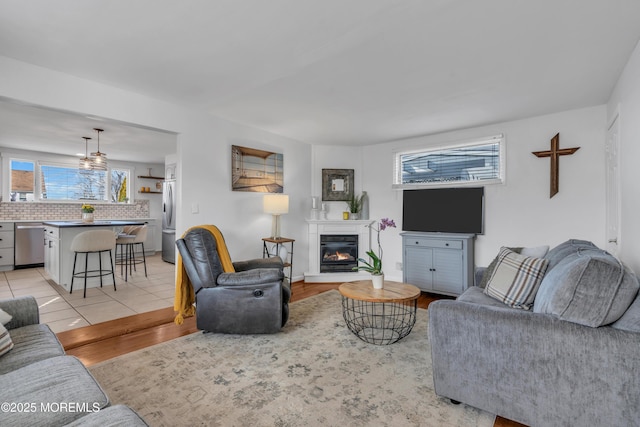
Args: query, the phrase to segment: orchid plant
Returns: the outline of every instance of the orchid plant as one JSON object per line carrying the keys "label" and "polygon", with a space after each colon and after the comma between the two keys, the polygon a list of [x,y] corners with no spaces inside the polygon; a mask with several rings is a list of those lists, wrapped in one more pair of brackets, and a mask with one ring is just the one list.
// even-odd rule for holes
{"label": "orchid plant", "polygon": [[373,275],[379,275],[383,274],[382,267],[382,260],[383,252],[380,240],[380,232],[389,227],[397,227],[393,219],[383,218],[377,226],[372,225],[368,225],[372,230],[376,231],[377,235],[378,252],[377,254],[372,250],[367,251],[366,253],[371,259],[371,263],[362,258],[357,259],[362,265],[353,268],[354,271],[363,270],[361,271],[366,271]]}

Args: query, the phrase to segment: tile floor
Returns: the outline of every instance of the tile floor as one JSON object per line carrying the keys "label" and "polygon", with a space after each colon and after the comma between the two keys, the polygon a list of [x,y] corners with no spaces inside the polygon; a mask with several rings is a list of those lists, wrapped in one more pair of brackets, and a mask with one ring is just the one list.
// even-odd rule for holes
{"label": "tile floor", "polygon": [[87,297],[83,299],[83,287],[76,281],[74,285],[74,293],[70,294],[63,288],[50,282],[43,268],[22,269],[5,272],[0,272],[0,299],[31,295],[35,297],[39,306],[41,323],[47,323],[55,333],[140,313],[173,306],[175,275],[175,265],[162,261],[160,253],[147,257],[148,278],[144,274],[144,268],[141,263],[126,282],[120,274],[120,266],[116,266],[116,292],[112,285],[106,285],[102,288],[87,288]]}

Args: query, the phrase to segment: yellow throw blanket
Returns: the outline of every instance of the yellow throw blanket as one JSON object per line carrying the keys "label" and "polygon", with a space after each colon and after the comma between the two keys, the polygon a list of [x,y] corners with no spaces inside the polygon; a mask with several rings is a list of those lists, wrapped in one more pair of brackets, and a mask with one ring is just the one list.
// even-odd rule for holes
{"label": "yellow throw blanket", "polygon": [[[176,280],[174,304],[174,310],[177,314],[174,320],[176,325],[180,325],[184,322],[184,317],[189,317],[194,315],[195,311],[194,302],[195,304],[195,295],[193,287],[184,267],[181,255],[178,253],[176,269],[177,273]],[[182,238],[190,231],[194,229],[201,228],[208,230],[214,236],[217,246],[217,250],[222,266],[224,272],[235,272],[224,238],[218,228],[213,225],[202,225],[190,228],[183,234]]]}

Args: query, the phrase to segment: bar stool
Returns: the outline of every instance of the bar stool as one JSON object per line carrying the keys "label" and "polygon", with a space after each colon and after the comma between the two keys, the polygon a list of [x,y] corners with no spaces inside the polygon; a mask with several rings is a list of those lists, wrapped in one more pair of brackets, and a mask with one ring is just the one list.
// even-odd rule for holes
{"label": "bar stool", "polygon": [[[114,232],[110,230],[92,230],[90,231],[82,232],[75,236],[72,241],[70,249],[75,252],[70,290],[70,294],[72,293],[74,279],[84,277],[84,298],[86,298],[87,278],[92,277],[100,277],[100,286],[102,289],[103,283],[103,276],[113,275],[114,292],[116,290],[116,286],[113,263],[112,250],[115,246],[116,241],[116,237]],[[98,254],[98,260],[99,270],[89,270],[89,254]],[[110,260],[110,270],[103,270],[102,265],[102,252],[109,252]],[[85,254],[85,263],[83,271],[76,272],[76,265],[78,254]]]}
{"label": "bar stool", "polygon": [[[147,277],[147,273],[146,258],[144,252],[144,242],[146,241],[147,233],[147,224],[140,226],[124,226],[123,233],[119,234],[116,240],[116,264],[121,265],[121,275],[124,266],[125,281],[128,281],[128,275],[132,274],[132,269],[137,271],[136,264],[144,263],[145,277]],[[141,245],[142,249],[142,260],[135,258],[135,245]],[[118,258],[118,247],[120,250],[120,255]]]}

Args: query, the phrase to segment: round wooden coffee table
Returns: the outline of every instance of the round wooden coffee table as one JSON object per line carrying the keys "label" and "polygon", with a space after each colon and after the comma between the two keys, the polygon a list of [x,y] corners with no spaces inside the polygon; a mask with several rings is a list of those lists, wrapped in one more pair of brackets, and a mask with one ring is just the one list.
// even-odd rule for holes
{"label": "round wooden coffee table", "polygon": [[420,289],[413,285],[385,280],[383,289],[374,289],[371,280],[361,280],[341,284],[338,289],[342,296],[342,306],[343,316],[349,329],[362,340],[368,343],[379,345],[393,344],[408,335],[416,322],[417,300],[420,294]]}

